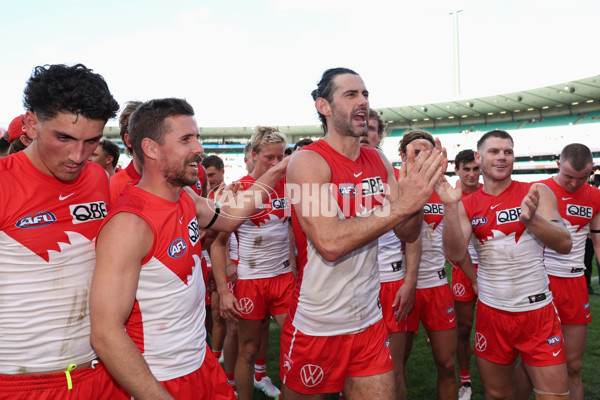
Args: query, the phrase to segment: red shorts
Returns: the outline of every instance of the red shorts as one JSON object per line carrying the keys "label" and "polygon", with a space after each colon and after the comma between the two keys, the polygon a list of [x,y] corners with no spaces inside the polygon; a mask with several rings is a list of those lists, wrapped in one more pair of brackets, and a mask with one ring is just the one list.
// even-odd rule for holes
{"label": "red shorts", "polygon": [[587,285],[584,274],[579,277],[569,278],[549,276],[550,284],[550,289],[553,294],[553,300],[559,315],[561,324],[566,325],[580,325],[589,324],[592,320]]}
{"label": "red shorts", "polygon": [[556,365],[566,362],[561,326],[555,306],[551,303],[539,309],[521,312],[510,312],[496,309],[479,302],[477,309],[474,348],[475,355],[499,364],[508,365],[514,362],[519,354],[525,364],[538,367]]}
{"label": "red shorts", "polygon": [[437,287],[422,289],[416,289],[413,308],[406,318],[399,322],[403,327],[403,331],[417,332],[419,327],[419,321],[427,331],[438,331],[456,328],[457,325],[453,301],[449,285],[445,284]]}
{"label": "red shorts", "polygon": [[73,400],[86,400],[90,399],[107,400],[112,400],[118,390],[115,382],[102,364],[98,364],[93,368],[87,368],[70,372],[72,386],[72,390],[68,390],[66,373],[30,375],[0,375],[0,400],[6,400],[60,400],[64,399]]}
{"label": "red shorts", "polygon": [[397,322],[394,308],[392,306],[393,302],[398,291],[404,282],[404,279],[388,282],[381,282],[380,297],[381,308],[383,315],[383,320],[389,334],[392,333],[404,331],[405,325]]}
{"label": "red shorts", "polygon": [[[462,270],[462,269],[453,263],[452,264],[452,275],[451,279],[452,295],[454,301],[470,302],[477,298],[473,290],[471,281]],[[477,264],[474,264],[475,269],[477,270]]]}
{"label": "red shorts", "polygon": [[[161,381],[160,384],[177,400],[186,400],[190,399],[205,400],[238,400],[232,387],[227,383],[226,376],[221,366],[208,347],[202,367],[191,373],[181,377],[166,381]],[[111,398],[115,400],[130,400],[132,397],[121,388],[119,395]]]}
{"label": "red shorts", "polygon": [[270,278],[237,280],[234,289],[235,295],[240,305],[242,316],[243,319],[256,320],[262,320],[267,315],[275,315],[284,314],[288,312],[290,302],[293,292],[295,281],[293,271]]}
{"label": "red shorts", "polygon": [[382,320],[359,333],[346,335],[332,336],[312,336],[306,335],[294,328],[290,319],[286,318],[281,335],[280,370],[280,377],[283,384],[295,391],[304,394],[330,393],[342,391],[347,376],[356,377],[378,375],[392,370],[393,364],[389,347],[389,341],[385,326]]}

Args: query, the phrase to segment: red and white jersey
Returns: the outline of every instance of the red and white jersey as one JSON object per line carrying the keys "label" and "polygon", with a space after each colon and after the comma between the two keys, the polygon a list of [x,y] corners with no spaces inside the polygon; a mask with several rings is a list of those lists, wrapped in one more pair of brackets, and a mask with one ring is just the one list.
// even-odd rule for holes
{"label": "red and white jersey", "polygon": [[479,256],[479,266],[477,276],[477,282],[479,290],[479,300],[489,306],[510,312],[527,311],[543,307],[552,300],[552,294],[549,290],[549,280],[543,265],[543,246],[519,219],[521,212],[521,204],[532,183],[512,181],[510,185],[504,192],[497,196],[490,195],[481,190],[462,199],[465,210],[470,221],[476,238],[475,247]]}
{"label": "red and white jersey", "polygon": [[421,256],[418,272],[417,289],[422,289],[441,286],[449,283],[448,282],[445,270],[445,258],[442,239],[443,219],[444,212],[443,205],[436,192],[434,191],[431,197],[425,205],[423,221],[421,232],[422,245]]}
{"label": "red and white jersey", "polygon": [[[379,300],[380,285],[377,258],[377,241],[372,242],[333,262],[327,261],[320,255],[301,229],[295,211],[292,214],[295,239],[298,250],[298,277],[289,315],[294,326],[303,333],[316,336],[330,336],[348,334],[359,332],[374,324],[382,318]],[[313,151],[321,155],[328,164],[331,174],[331,183],[324,189],[329,191],[335,200],[336,210],[320,210],[320,212],[337,212],[337,218],[344,219],[369,214],[385,201],[388,172],[378,152],[374,149],[362,146],[359,157],[353,161],[336,151],[324,140],[320,140],[303,148],[303,151]]]}
{"label": "red and white jersey", "polygon": [[200,230],[198,226],[194,201],[184,190],[176,203],[163,199],[135,186],[127,186],[107,220],[119,212],[130,212],[143,218],[150,226],[154,235],[153,244],[148,254],[142,261],[133,309],[126,323],[127,332],[143,355],[153,375],[161,382],[186,375],[198,369],[202,365],[206,353],[205,308],[205,287],[201,267],[201,257]]}
{"label": "red and white jersey", "polygon": [[133,161],[131,161],[128,166],[115,174],[110,178],[110,194],[111,204],[114,205],[122,193],[126,186],[131,185],[135,185],[141,180],[141,176],[135,169]]}
{"label": "red and white jersey", "polygon": [[[404,250],[403,244],[395,234],[393,230],[390,230],[377,239],[378,247],[377,256],[381,282],[391,282],[400,280],[405,278],[406,274],[406,266],[403,258]],[[395,176],[397,180],[399,176],[399,170],[395,167],[394,169]]]}
{"label": "red and white jersey", "polygon": [[[260,209],[256,212],[237,229],[237,235],[239,254],[238,279],[242,280],[274,277],[291,271],[289,260],[290,252],[288,221],[291,211],[289,200],[286,194],[284,180],[280,180]],[[242,189],[246,190],[252,186],[255,181],[251,176],[247,175],[239,180]]]}
{"label": "red and white jersey", "polygon": [[586,238],[590,231],[589,223],[600,209],[600,190],[586,183],[575,192],[568,192],[556,182],[554,178],[550,178],[540,182],[549,186],[557,198],[558,210],[566,225],[571,235],[573,244],[570,254],[560,254],[550,249],[545,248],[544,253],[544,264],[549,275],[564,277],[577,277],[583,275],[585,270],[584,259]]}
{"label": "red and white jersey", "polygon": [[109,189],[107,176],[103,168],[91,161],[85,164],[78,178],[69,182],[60,181],[39,171],[22,151],[0,160],[0,263],[0,374],[11,375],[65,369],[72,363],[81,364],[97,358],[89,342],[90,324],[88,305],[89,291],[96,258],[94,249],[96,236],[101,223],[106,216],[109,199]]}

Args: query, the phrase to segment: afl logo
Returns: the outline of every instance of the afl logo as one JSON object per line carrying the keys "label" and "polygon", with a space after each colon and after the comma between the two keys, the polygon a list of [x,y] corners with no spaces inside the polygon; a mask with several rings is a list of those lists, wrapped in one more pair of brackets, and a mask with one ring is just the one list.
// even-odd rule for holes
{"label": "afl logo", "polygon": [[186,252],[187,248],[187,246],[185,242],[182,238],[176,238],[169,246],[168,251],[168,255],[173,258],[179,258],[183,256]]}
{"label": "afl logo", "polygon": [[341,183],[339,187],[339,192],[342,196],[350,198],[352,198],[356,196],[356,188],[354,184],[348,183]]}
{"label": "afl logo", "polygon": [[483,216],[478,216],[471,219],[471,223],[473,228],[477,228],[482,226],[486,224],[487,222],[487,218]]}
{"label": "afl logo", "polygon": [[28,228],[26,229],[34,228],[38,228],[46,226],[56,221],[56,217],[50,212],[46,211],[40,211],[26,216],[17,221],[16,227],[21,228]]}
{"label": "afl logo", "polygon": [[475,335],[475,341],[474,346],[477,351],[484,352],[487,348],[487,341],[483,334],[476,332]]}
{"label": "afl logo", "polygon": [[552,346],[556,346],[557,345],[561,342],[561,338],[558,336],[553,336],[547,339],[547,344]]}
{"label": "afl logo", "polygon": [[321,367],[316,365],[308,364],[303,366],[300,372],[301,379],[304,385],[308,387],[313,387],[321,383],[324,377],[324,373]]}

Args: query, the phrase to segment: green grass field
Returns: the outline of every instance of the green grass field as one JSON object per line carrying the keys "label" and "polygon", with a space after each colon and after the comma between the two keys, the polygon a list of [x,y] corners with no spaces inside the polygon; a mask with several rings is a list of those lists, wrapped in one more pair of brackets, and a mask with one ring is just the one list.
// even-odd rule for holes
{"label": "green grass field", "polygon": [[[411,400],[415,399],[431,400],[436,399],[436,375],[430,347],[427,341],[427,336],[425,331],[421,326],[419,332],[415,337],[414,343],[407,369],[408,373],[407,380],[407,398]],[[595,370],[600,367],[600,296],[590,296],[590,303],[593,321],[588,328],[588,334],[586,352],[583,358],[582,377],[584,388],[584,399],[589,400],[595,400],[600,398],[600,371]],[[279,327],[272,321],[270,331],[270,339],[268,357],[267,373],[278,387],[282,386],[279,377]],[[483,387],[473,357],[471,363],[471,373],[473,384],[473,400],[484,399]],[[593,275],[592,280],[592,285],[596,291],[600,293],[600,287],[598,283],[598,275]],[[270,399],[261,393],[255,390],[253,399]],[[326,397],[330,400],[337,399],[337,395],[332,394]],[[596,265],[593,271],[597,271]]]}

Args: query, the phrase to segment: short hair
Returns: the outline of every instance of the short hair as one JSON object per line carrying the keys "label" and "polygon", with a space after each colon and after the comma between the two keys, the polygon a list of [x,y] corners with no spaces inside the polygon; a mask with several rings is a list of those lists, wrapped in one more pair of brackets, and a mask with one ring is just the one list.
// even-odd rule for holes
{"label": "short hair", "polygon": [[120,154],[120,150],[118,145],[112,141],[106,139],[102,139],[99,143],[99,147],[100,145],[104,151],[109,155],[113,157],[112,164],[113,168],[116,168],[117,166]]}
{"label": "short hair", "polygon": [[115,116],[120,106],[110,92],[108,86],[103,77],[81,64],[69,66],[63,64],[36,66],[25,87],[23,101],[25,109],[33,112],[42,120],[47,120],[62,112],[80,115],[88,119],[107,121]]}
{"label": "short hair", "polygon": [[454,161],[455,167],[456,169],[460,169],[461,164],[466,165],[467,163],[474,162],[475,160],[475,154],[473,150],[469,149],[467,149],[460,151],[456,156]]}
{"label": "short hair", "polygon": [[129,133],[128,126],[129,128],[129,119],[131,115],[139,105],[143,103],[140,101],[127,101],[119,117],[119,121],[120,135],[122,141],[126,149],[126,154],[133,157],[133,150],[131,146],[129,146],[125,140],[125,134]]}
{"label": "short hair", "polygon": [[137,107],[130,117],[128,127],[130,140],[134,153],[143,165],[143,156],[142,143],[143,139],[148,138],[162,145],[164,142],[164,135],[169,132],[170,127],[164,120],[169,117],[184,115],[193,117],[194,113],[192,106],[184,99],[172,98],[165,98],[151,100],[144,103]]}
{"label": "short hair", "polygon": [[513,139],[509,133],[503,130],[497,129],[495,129],[487,132],[481,136],[477,143],[477,149],[480,150],[484,143],[488,138],[493,137],[510,140],[512,145],[514,146],[514,142]]}
{"label": "short hair", "polygon": [[223,170],[224,168],[224,164],[223,160],[219,157],[215,155],[208,155],[203,159],[201,163],[204,168],[206,169],[210,167],[213,167],[219,171]]}
{"label": "short hair", "polygon": [[[333,93],[337,87],[333,84],[333,80],[337,75],[348,74],[358,75],[356,72],[347,68],[340,67],[328,69],[322,74],[321,80],[317,84],[317,89],[313,90],[311,93],[313,100],[315,100],[320,97],[326,99],[330,104],[333,100]],[[322,124],[323,130],[326,134],[327,130],[327,126],[326,117],[317,110],[318,116]]]}
{"label": "short hair", "polygon": [[273,144],[282,144],[285,149],[287,142],[286,136],[275,127],[270,127],[256,126],[256,133],[253,134],[250,140],[252,151],[259,153],[266,145]]}
{"label": "short hair", "polygon": [[298,149],[299,146],[301,148],[310,144],[313,143],[313,140],[309,138],[305,138],[303,139],[302,139],[297,142],[296,143],[293,149],[294,151]]}
{"label": "short hair", "polygon": [[244,150],[244,156],[246,157],[250,157],[252,150],[252,144],[253,143],[249,142],[245,145]]}
{"label": "short hair", "polygon": [[380,113],[376,110],[372,108],[369,108],[369,114],[368,119],[376,119],[378,123],[378,128],[377,133],[380,139],[383,139],[384,135],[384,131],[386,127],[386,125],[382,118],[381,119]]}
{"label": "short hair", "polygon": [[399,145],[399,153],[406,153],[406,149],[408,144],[415,140],[424,139],[428,141],[432,144],[432,148],[435,147],[435,141],[433,137],[429,132],[422,130],[413,130],[403,135],[403,137]]}
{"label": "short hair", "polygon": [[586,145],[578,143],[571,143],[564,147],[560,155],[560,162],[569,162],[572,168],[579,172],[591,164],[593,165],[593,156],[590,150]]}

